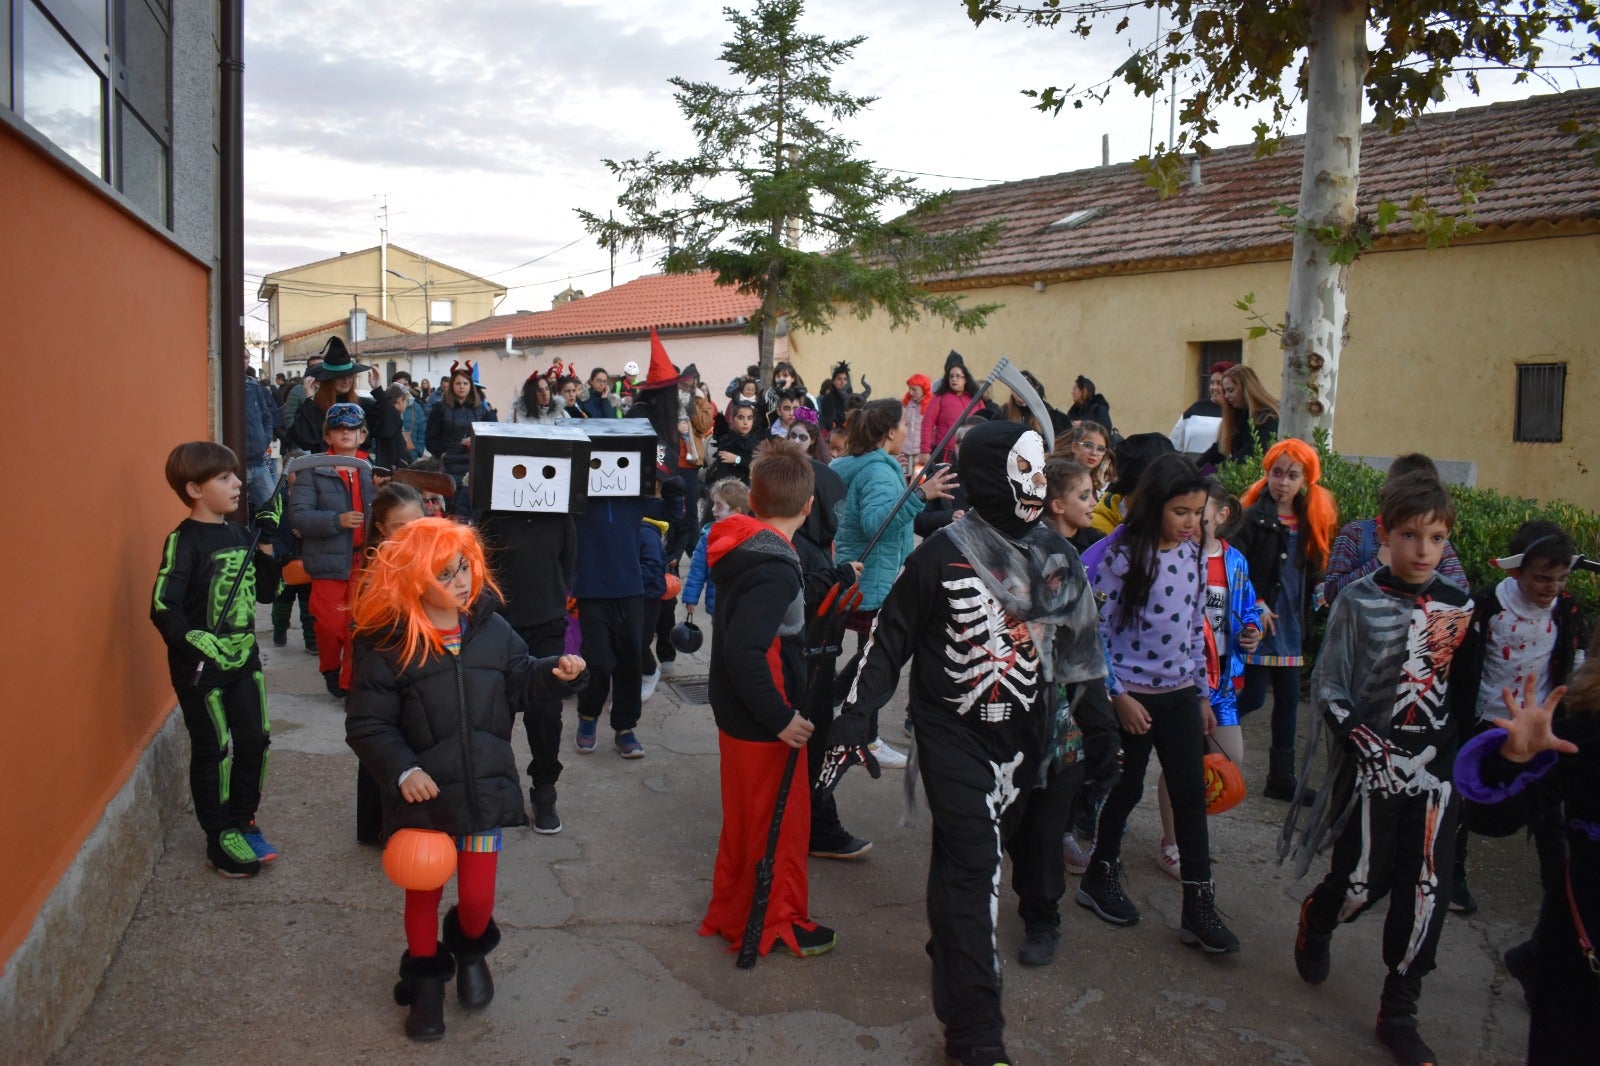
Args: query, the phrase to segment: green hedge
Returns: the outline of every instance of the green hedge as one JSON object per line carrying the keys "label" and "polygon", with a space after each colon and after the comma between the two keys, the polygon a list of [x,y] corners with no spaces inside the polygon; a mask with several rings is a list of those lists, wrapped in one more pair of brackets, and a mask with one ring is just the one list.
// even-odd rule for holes
{"label": "green hedge", "polygon": [[[1572,536],[1580,551],[1594,558],[1600,558],[1600,516],[1560,499],[1545,504],[1529,499],[1505,495],[1495,490],[1451,485],[1449,489],[1457,507],[1457,517],[1450,541],[1461,559],[1474,589],[1497,580],[1502,574],[1492,566],[1491,560],[1503,554],[1514,530],[1525,521],[1536,518],[1552,521]],[[1321,483],[1330,490],[1338,501],[1341,524],[1378,514],[1378,491],[1384,479],[1384,473],[1331,451],[1324,435],[1319,435],[1317,446],[1322,465]],[[1574,573],[1567,588],[1582,606],[1586,618],[1592,619],[1600,609],[1600,580],[1590,573]],[[1236,496],[1262,476],[1259,455],[1247,462],[1222,465],[1217,475]]]}

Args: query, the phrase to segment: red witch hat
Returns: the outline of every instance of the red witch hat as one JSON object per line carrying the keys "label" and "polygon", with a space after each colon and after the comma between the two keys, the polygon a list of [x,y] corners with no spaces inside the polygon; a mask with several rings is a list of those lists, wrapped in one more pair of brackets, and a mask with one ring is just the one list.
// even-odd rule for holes
{"label": "red witch hat", "polygon": [[679,380],[679,372],[670,360],[664,347],[657,334],[656,329],[652,327],[650,333],[650,358],[649,371],[645,381],[636,385],[636,390],[646,390],[670,387],[676,387]]}

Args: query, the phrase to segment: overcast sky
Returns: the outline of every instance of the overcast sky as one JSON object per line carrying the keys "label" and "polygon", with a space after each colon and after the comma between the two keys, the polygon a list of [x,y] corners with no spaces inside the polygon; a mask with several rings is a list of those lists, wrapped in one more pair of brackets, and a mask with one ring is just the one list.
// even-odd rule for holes
{"label": "overcast sky", "polygon": [[[509,288],[499,312],[550,307],[550,297],[570,284],[591,294],[608,286],[608,255],[586,237],[573,209],[606,212],[620,189],[600,160],[689,153],[693,142],[672,98],[669,77],[728,81],[716,55],[729,34],[721,0],[642,4],[560,0],[256,0],[248,6],[245,28],[245,204],[247,335],[266,338],[265,306],[254,302],[261,275],[378,244],[381,206],[387,200],[390,241]],[[1101,162],[1101,135],[1110,134],[1113,162],[1132,159],[1168,133],[1168,107],[1119,92],[1105,103],[1048,117],[1031,109],[1022,88],[1101,82],[1128,55],[1131,40],[1104,32],[1084,42],[1067,32],[968,22],[962,0],[811,0],[802,28],[834,38],[865,35],[854,60],[834,73],[838,89],[880,99],[843,131],[879,166],[929,175],[918,179],[929,189],[958,188],[1095,166]],[[1443,106],[1451,108],[1551,91],[1550,85],[1512,86],[1508,77],[1494,77],[1480,99],[1462,90]],[[1229,110],[1213,146],[1247,142],[1258,115]],[[616,263],[617,283],[657,269],[630,256]],[[1600,71],[1551,75],[1562,88],[1600,84]]]}

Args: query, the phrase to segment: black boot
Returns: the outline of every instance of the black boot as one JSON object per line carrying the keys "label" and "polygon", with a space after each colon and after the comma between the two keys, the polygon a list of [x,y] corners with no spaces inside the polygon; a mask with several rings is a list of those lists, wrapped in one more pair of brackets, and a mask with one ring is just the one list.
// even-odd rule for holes
{"label": "black boot", "polygon": [[396,1004],[411,1008],[405,1023],[406,1036],[415,1041],[432,1041],[440,1039],[445,1035],[443,1011],[444,986],[455,973],[455,961],[440,943],[434,956],[416,957],[407,952],[403,954],[400,963],[400,980],[393,989]]}
{"label": "black boot", "polygon": [[336,699],[342,700],[346,698],[349,692],[340,685],[340,670],[335,669],[322,672],[327,692]]}
{"label": "black boot", "polygon": [[532,826],[535,832],[547,835],[559,834],[562,830],[563,826],[556,809],[556,790],[554,785],[542,785],[530,789],[529,794],[533,810]]}
{"label": "black boot", "polygon": [[443,926],[443,943],[455,957],[458,970],[458,998],[463,1007],[480,1010],[492,1001],[494,994],[493,981],[484,957],[497,947],[501,938],[497,925],[491,918],[484,932],[476,938],[469,938],[462,931],[457,908],[452,908],[445,916]]}
{"label": "black boot", "polygon": [[[1297,787],[1294,748],[1271,748],[1269,752],[1269,767],[1267,779],[1262,793],[1266,798],[1287,801],[1294,799]],[[1302,790],[1299,803],[1303,806],[1310,806],[1315,800],[1316,791],[1309,788]]]}
{"label": "black boot", "polygon": [[1210,954],[1235,953],[1241,949],[1239,941],[1223,922],[1215,907],[1214,883],[1208,882],[1183,882],[1183,901],[1180,925],[1180,940],[1187,944],[1196,944]]}
{"label": "black boot", "polygon": [[1404,1066],[1430,1066],[1437,1061],[1434,1052],[1419,1035],[1416,1013],[1421,987],[1421,978],[1390,972],[1385,979],[1376,1028],[1376,1036],[1391,1052],[1396,1062]]}
{"label": "black boot", "polygon": [[1302,979],[1311,984],[1321,984],[1328,978],[1331,968],[1331,930],[1325,931],[1318,928],[1313,921],[1311,913],[1314,896],[1307,896],[1302,904],[1294,951],[1294,957],[1297,969]]}

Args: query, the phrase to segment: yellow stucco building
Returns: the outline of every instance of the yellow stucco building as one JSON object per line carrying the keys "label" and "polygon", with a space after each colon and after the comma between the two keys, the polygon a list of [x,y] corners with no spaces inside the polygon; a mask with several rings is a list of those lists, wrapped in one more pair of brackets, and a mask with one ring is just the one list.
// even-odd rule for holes
{"label": "yellow stucco building", "polygon": [[348,323],[352,310],[364,311],[370,338],[443,332],[493,315],[496,301],[506,295],[506,287],[393,244],[384,244],[265,275],[257,297],[267,303],[271,369],[283,369],[286,364],[301,363],[333,334],[349,342]]}
{"label": "yellow stucco building", "polygon": [[[1348,273],[1349,337],[1338,374],[1334,445],[1346,455],[1389,456],[1412,450],[1476,464],[1476,484],[1518,494],[1600,506],[1600,421],[1589,408],[1600,396],[1600,168],[1560,125],[1574,118],[1587,130],[1600,122],[1600,89],[1429,116],[1396,138],[1369,132],[1362,144],[1361,205],[1369,215],[1383,198],[1403,204],[1423,190],[1438,207],[1453,203],[1452,175],[1459,166],[1486,166],[1495,184],[1473,209],[1478,232],[1431,252],[1405,225],[1378,239]],[[1269,324],[1279,321],[1288,296],[1290,237],[1270,205],[1296,199],[1302,154],[1297,139],[1263,160],[1246,146],[1212,152],[1173,197],[1161,201],[1130,165],[1105,167],[956,193],[934,227],[1001,221],[1005,235],[978,266],[959,278],[938,278],[933,287],[1004,305],[975,336],[926,323],[892,332],[883,318],[838,320],[830,332],[792,337],[795,362],[808,382],[820,384],[838,359],[871,376],[876,395],[901,395],[906,377],[920,371],[936,381],[948,350],[958,349],[979,376],[1004,355],[1039,376],[1053,405],[1066,409],[1076,375],[1087,375],[1108,400],[1119,432],[1166,431],[1203,388],[1203,368],[1217,358],[1242,358],[1277,393],[1282,357],[1275,333],[1250,340],[1251,319],[1234,305],[1248,293]]]}

